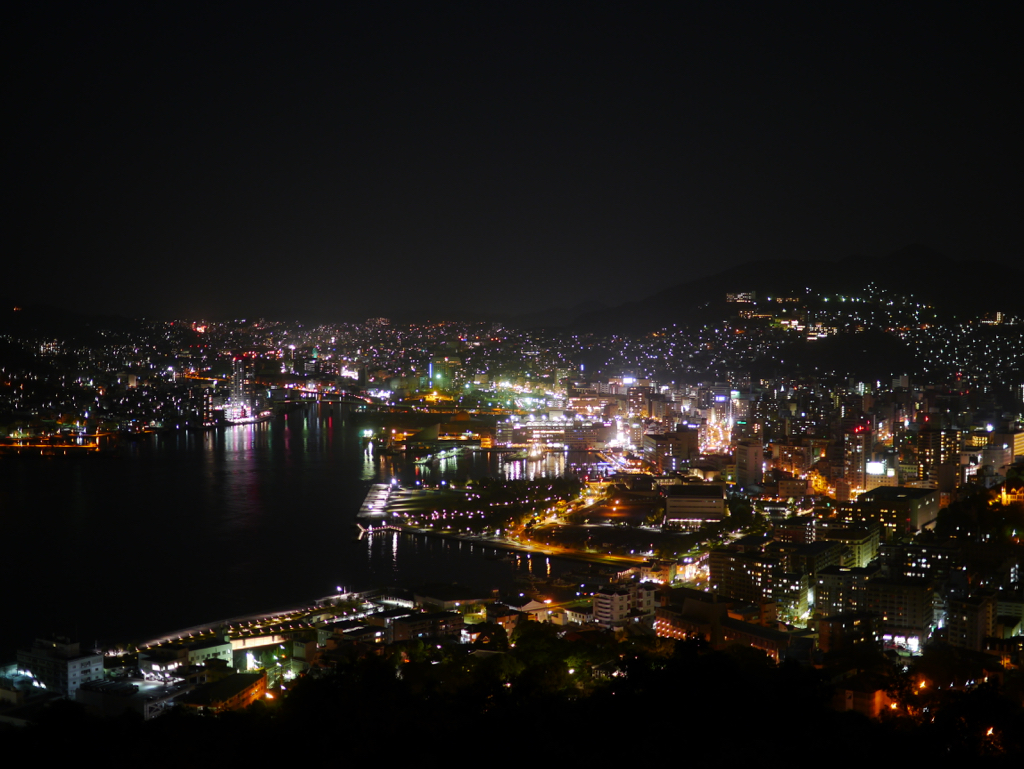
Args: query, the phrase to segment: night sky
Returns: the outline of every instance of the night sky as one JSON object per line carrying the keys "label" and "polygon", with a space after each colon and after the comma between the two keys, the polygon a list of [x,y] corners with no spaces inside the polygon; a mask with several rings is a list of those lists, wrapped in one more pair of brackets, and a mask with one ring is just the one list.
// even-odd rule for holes
{"label": "night sky", "polygon": [[957,259],[987,259],[1013,265],[1022,253],[1021,65],[1011,4],[534,3],[481,1],[468,3],[23,3],[5,5],[2,35],[6,124],[3,298],[75,309],[154,317],[355,319],[421,309],[435,316],[471,312],[519,313],[594,300],[615,303],[643,297],[684,280],[755,260],[783,257],[826,261],[853,254],[880,256],[917,242]]}

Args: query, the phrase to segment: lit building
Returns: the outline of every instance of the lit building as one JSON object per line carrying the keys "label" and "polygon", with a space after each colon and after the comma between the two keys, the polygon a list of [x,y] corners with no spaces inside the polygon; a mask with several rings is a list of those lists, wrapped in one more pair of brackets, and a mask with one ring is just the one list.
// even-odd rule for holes
{"label": "lit building", "polygon": [[634,583],[624,586],[602,588],[593,595],[593,621],[601,626],[610,628],[630,620],[653,617],[655,610],[655,599],[659,588],[654,583]]}
{"label": "lit building", "polygon": [[465,623],[462,615],[457,612],[431,612],[433,613],[413,614],[396,618],[387,629],[385,640],[387,644],[422,638],[460,638]]}
{"label": "lit building", "polygon": [[254,415],[256,408],[255,385],[255,362],[253,358],[245,355],[234,358],[231,385],[231,408],[235,415],[242,417],[250,417]]}
{"label": "lit building", "polygon": [[214,639],[161,645],[138,653],[138,668],[145,678],[154,679],[166,678],[170,676],[179,676],[190,666],[203,665],[212,660],[220,659],[230,666],[233,661],[233,650],[231,640],[225,639]]}
{"label": "lit building", "polygon": [[841,563],[844,548],[841,543],[822,540],[799,544],[795,543],[773,542],[767,546],[766,552],[779,558],[785,571],[808,574],[813,578],[821,569]]}
{"label": "lit building", "polygon": [[524,421],[510,419],[497,423],[495,442],[498,446],[543,449],[597,450],[604,448],[615,435],[615,425],[598,422],[561,419],[544,419]]}
{"label": "lit building", "polygon": [[785,499],[802,497],[809,494],[809,484],[807,479],[780,479],[778,483],[779,493],[779,497]]}
{"label": "lit building", "polygon": [[712,550],[709,557],[709,576],[712,591],[737,600],[755,604],[775,599],[776,585],[783,572],[779,558],[758,553],[745,553],[722,550]]}
{"label": "lit building", "polygon": [[982,652],[985,648],[985,639],[995,635],[997,601],[994,591],[983,591],[966,598],[947,598],[946,625],[947,639],[950,645]]}
{"label": "lit building", "polygon": [[65,638],[56,638],[52,640],[36,639],[31,648],[17,651],[17,665],[19,670],[27,674],[45,689],[57,692],[73,700],[78,689],[85,682],[103,679],[103,656],[99,654],[80,654],[79,643],[73,643]]}
{"label": "lit building", "polygon": [[859,423],[844,432],[843,439],[843,446],[844,480],[854,494],[867,488],[867,465],[872,446],[872,432],[869,424]]}
{"label": "lit building", "polygon": [[879,640],[875,635],[872,615],[865,613],[847,613],[818,618],[815,623],[818,633],[818,648],[824,653],[840,650],[856,644],[875,644]]}
{"label": "lit building", "polygon": [[771,443],[772,460],[776,468],[795,475],[803,474],[809,469],[808,452],[807,447],[778,443]]}
{"label": "lit building", "polygon": [[699,433],[696,429],[685,429],[659,434],[648,434],[643,436],[643,444],[645,456],[655,465],[659,473],[675,472],[683,467],[692,459],[699,457]]}
{"label": "lit building", "polygon": [[627,394],[629,410],[629,415],[632,417],[647,418],[651,416],[650,409],[650,401],[653,391],[653,387],[649,386],[635,386],[628,388]]}
{"label": "lit building", "polygon": [[881,546],[879,554],[881,563],[887,576],[903,578],[926,578],[942,582],[950,578],[953,571],[960,568],[964,562],[963,546],[958,543],[942,543],[926,544],[914,543],[904,543],[888,544]]}
{"label": "lit building", "polygon": [[844,546],[843,565],[850,567],[865,567],[878,556],[880,541],[880,526],[876,524],[871,524],[866,526],[846,528],[830,527],[824,527],[819,535],[821,539],[840,543]]}
{"label": "lit building", "polygon": [[679,568],[676,562],[672,561],[646,561],[642,564],[641,571],[641,582],[647,581],[665,584],[670,584],[675,581]]}
{"label": "lit building", "polygon": [[958,475],[954,470],[946,474],[946,483],[942,484],[943,477],[941,471],[943,467],[957,468],[960,462],[961,434],[957,429],[941,429],[927,425],[917,436],[917,453],[918,467],[917,476],[920,481],[927,481],[932,487],[947,491],[951,490]]}
{"label": "lit building", "polygon": [[936,519],[939,511],[939,492],[933,489],[901,487],[880,487],[859,495],[857,501],[838,511],[842,520],[855,523],[877,523],[881,525],[884,540],[890,541],[922,528]]}
{"label": "lit building", "polygon": [[770,605],[762,607],[760,623],[748,622],[739,614],[734,612],[735,604],[727,599],[693,590],[682,589],[682,593],[673,590],[674,599],[671,605],[656,607],[655,631],[658,636],[680,640],[699,638],[708,642],[716,650],[739,644],[766,652],[776,663],[787,654],[794,642],[799,642],[802,633],[787,633],[775,629],[769,616],[764,616],[765,610],[770,616]]}
{"label": "lit building", "polygon": [[264,698],[267,692],[267,675],[265,671],[254,673],[237,673],[220,680],[199,687],[181,699],[180,704],[186,707],[218,713],[243,709]]}
{"label": "lit building", "polygon": [[879,567],[848,567],[832,565],[817,572],[814,604],[816,612],[825,617],[858,612],[863,610],[865,592],[867,584],[879,574]]}
{"label": "lit building", "polygon": [[773,599],[776,603],[779,616],[789,622],[796,622],[802,618],[808,613],[811,582],[811,578],[805,573],[793,572],[780,572],[774,588]]}
{"label": "lit building", "polygon": [[763,477],[763,465],[764,461],[763,448],[759,441],[743,440],[738,443],[735,450],[736,472],[736,485],[742,488],[761,485]]}
{"label": "lit building", "polygon": [[706,522],[723,520],[726,515],[725,483],[717,482],[705,482],[701,483],[688,483],[663,486],[662,491],[665,495],[665,525],[669,527],[688,529],[698,528]]}
{"label": "lit building", "polygon": [[1004,446],[1008,449],[1012,456],[1010,462],[1015,461],[1019,457],[1024,457],[1024,430],[1016,430],[1007,432],[990,432],[989,437],[988,446]]}
{"label": "lit building", "polygon": [[889,466],[889,462],[884,461],[868,461],[866,464],[865,487],[864,491],[870,491],[880,486],[894,486],[898,485],[898,475],[895,467]]}
{"label": "lit building", "polygon": [[429,366],[429,379],[431,388],[444,390],[451,389],[462,372],[462,362],[460,358],[453,356],[443,356],[439,355],[433,357]]}
{"label": "lit building", "polygon": [[812,516],[791,516],[775,525],[772,537],[778,542],[805,543],[814,542],[816,538],[815,524],[817,520]]}
{"label": "lit building", "polygon": [[869,581],[865,588],[863,610],[876,615],[876,627],[886,645],[917,653],[930,636],[934,626],[934,589],[932,581],[925,579],[885,579],[877,578]]}

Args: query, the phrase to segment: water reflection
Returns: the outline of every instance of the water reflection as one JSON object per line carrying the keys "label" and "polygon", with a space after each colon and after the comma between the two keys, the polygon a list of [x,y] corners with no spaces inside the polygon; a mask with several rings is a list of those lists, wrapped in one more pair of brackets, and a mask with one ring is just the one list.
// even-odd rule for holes
{"label": "water reflection", "polygon": [[562,476],[566,471],[567,454],[560,452],[544,453],[538,457],[508,460],[502,463],[502,476],[510,480],[517,480],[521,479],[532,480],[549,476]]}
{"label": "water reflection", "polygon": [[[364,450],[359,423],[344,407],[310,404],[267,422],[206,431],[157,435],[125,445],[121,458],[89,462],[6,463],[0,499],[9,522],[11,541],[47,543],[48,567],[40,570],[32,547],[10,553],[12,573],[32,573],[31,589],[0,591],[0,616],[14,618],[0,634],[15,635],[24,627],[27,638],[56,631],[123,640],[227,616],[283,606],[328,593],[340,584],[359,589],[389,584],[410,586],[457,581],[486,590],[511,587],[517,579],[553,578],[570,567],[557,559],[543,563],[481,545],[393,531],[357,540],[356,515],[371,482],[396,478],[408,486],[483,477],[532,478],[563,472],[568,462],[587,462],[588,454],[559,454],[509,461],[507,452],[463,450],[441,461],[416,464],[411,457]],[[124,579],[124,559],[95,557],[98,552],[119,553],[165,570],[176,588],[153,601],[151,580]]]}

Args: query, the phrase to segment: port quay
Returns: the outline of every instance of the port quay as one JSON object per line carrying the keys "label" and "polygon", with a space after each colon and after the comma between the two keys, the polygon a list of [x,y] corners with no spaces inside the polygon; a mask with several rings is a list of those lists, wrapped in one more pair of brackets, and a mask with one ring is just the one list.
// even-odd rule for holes
{"label": "port quay", "polygon": [[374,483],[369,490],[358,514],[360,519],[380,520],[388,515],[388,504],[390,500],[393,484],[383,483]]}
{"label": "port quay", "polygon": [[[382,589],[378,588],[360,593],[349,593],[340,585],[336,594],[325,596],[305,604],[227,618],[165,633],[139,644],[139,649],[147,649],[164,644],[219,635],[229,635],[236,638],[237,643],[244,643],[243,634],[259,630],[265,633],[280,629],[282,633],[302,627],[313,627],[316,622],[325,618],[324,609],[341,601],[359,600]],[[391,520],[394,514],[389,507],[395,493],[404,491],[396,482],[388,483],[375,483],[371,485],[356,517],[367,524],[357,523],[361,537],[378,532],[401,532],[447,540],[459,540],[485,544],[494,550],[515,551],[528,555],[549,557],[553,555],[576,560],[599,560],[606,563],[615,559],[603,558],[597,559],[587,558],[578,553],[548,552],[542,548],[517,543],[502,539],[467,536],[405,525]],[[621,559],[629,563],[633,559]]]}
{"label": "port quay", "polygon": [[590,553],[560,547],[527,544],[496,536],[484,536],[438,530],[424,527],[412,526],[404,522],[393,509],[394,504],[402,504],[395,501],[395,496],[424,491],[403,488],[396,480],[389,483],[376,483],[371,486],[357,515],[357,524],[360,538],[380,532],[399,532],[445,540],[466,542],[500,551],[511,551],[533,556],[554,557],[570,560],[613,565],[635,566],[644,561],[644,557]]}

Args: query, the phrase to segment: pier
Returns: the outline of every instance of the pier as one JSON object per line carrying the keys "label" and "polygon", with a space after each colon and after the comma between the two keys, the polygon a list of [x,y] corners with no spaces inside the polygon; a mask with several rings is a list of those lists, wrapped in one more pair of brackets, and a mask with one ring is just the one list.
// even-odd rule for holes
{"label": "pier", "polygon": [[372,484],[361,507],[357,517],[362,518],[381,518],[388,514],[387,507],[390,497],[392,488],[391,484],[382,483]]}

